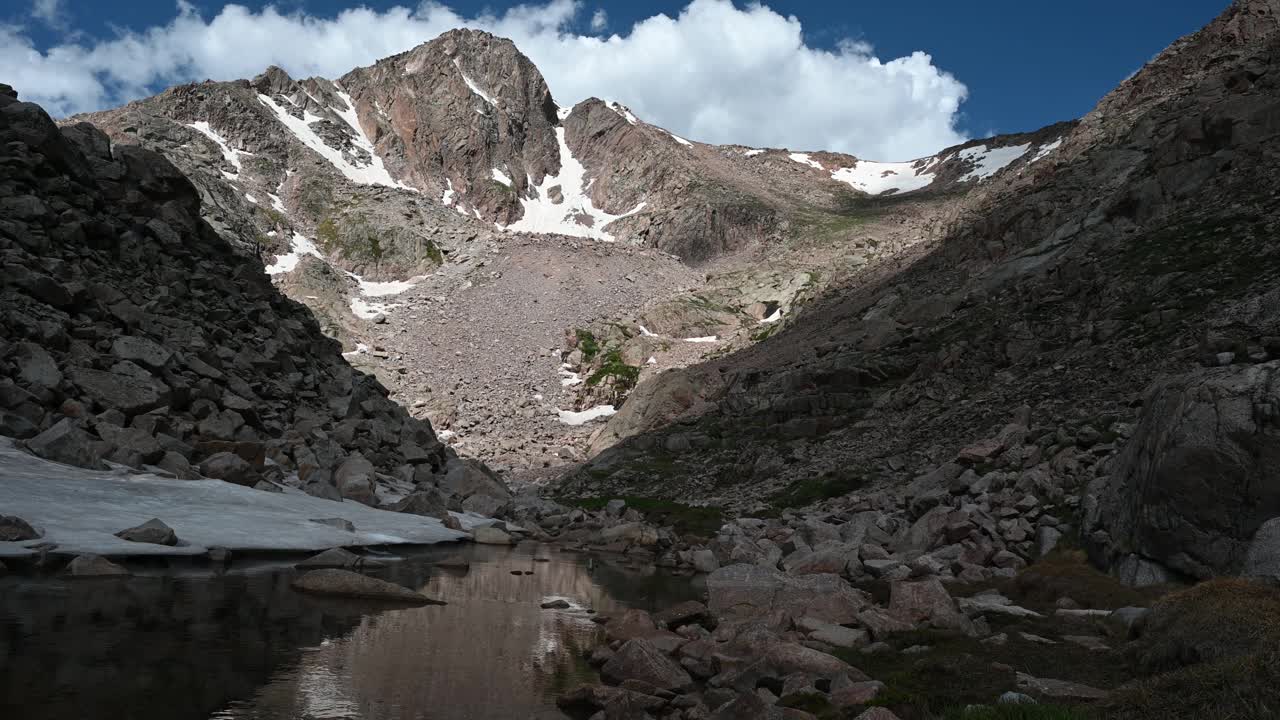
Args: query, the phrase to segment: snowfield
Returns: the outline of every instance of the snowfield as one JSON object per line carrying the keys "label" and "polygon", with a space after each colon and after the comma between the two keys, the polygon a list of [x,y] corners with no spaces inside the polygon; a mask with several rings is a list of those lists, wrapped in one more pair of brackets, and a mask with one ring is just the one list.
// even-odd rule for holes
{"label": "snowfield", "polygon": [[273,275],[291,272],[296,268],[303,255],[310,255],[323,260],[323,256],[313,242],[299,233],[295,233],[291,241],[291,252],[283,255],[277,255],[275,263],[265,268],[265,272],[269,275]]}
{"label": "snowfield", "polygon": [[984,145],[964,149],[958,152],[956,157],[976,163],[974,169],[962,177],[959,181],[982,180],[990,177],[1026,154],[1030,148],[1030,144],[989,149]]}
{"label": "snowfield", "polygon": [[901,193],[921,189],[931,184],[935,175],[925,171],[932,166],[934,159],[930,158],[917,169],[916,165],[922,161],[901,162],[897,163],[889,162],[857,161],[853,167],[837,169],[831,173],[833,179],[844,182],[857,189],[872,195],[877,195],[892,191]]}
{"label": "snowfield", "polygon": [[367,165],[356,165],[346,159],[342,152],[327,145],[321,137],[311,129],[310,125],[323,119],[310,113],[304,113],[304,119],[296,118],[267,95],[258,94],[259,101],[274,112],[277,118],[302,143],[319,154],[351,181],[359,184],[384,186],[412,190],[413,188],[395,181],[384,167],[381,159],[373,150],[372,144],[361,130],[349,97],[340,91],[339,96],[350,105],[346,111],[334,110],[356,133],[352,143],[369,152],[371,159]]}
{"label": "snowfield", "polygon": [[558,416],[561,423],[572,426],[580,426],[586,423],[597,419],[611,416],[617,413],[613,405],[601,405],[579,412],[563,410],[558,410]]}
{"label": "snowfield", "polygon": [[[5,513],[20,516],[45,534],[41,539],[19,542],[0,542],[0,557],[26,557],[37,553],[30,546],[52,543],[59,554],[92,553],[111,556],[142,555],[200,555],[215,547],[238,551],[314,551],[333,547],[393,544],[425,544],[460,540],[465,534],[445,528],[438,519],[379,510],[352,502],[338,502],[313,497],[297,491],[278,493],[260,491],[217,480],[181,481],[148,474],[128,474],[88,470],[54,463],[20,452],[9,439],[0,438],[0,503]],[[183,545],[173,547],[125,541],[113,534],[154,518],[158,518],[173,528]],[[469,529],[493,522],[477,515],[455,513],[464,528]],[[338,517],[354,523],[354,533],[314,521]]]}
{"label": "snowfield", "polygon": [[[524,212],[520,219],[507,226],[498,225],[500,230],[539,233],[553,233],[609,241],[616,239],[604,229],[610,223],[638,212],[646,205],[643,201],[627,213],[614,215],[595,207],[590,197],[585,191],[587,184],[584,167],[573,155],[566,142],[564,128],[558,126],[555,130],[559,146],[560,170],[558,175],[544,177],[542,183],[532,189],[534,198],[520,197]],[[561,189],[562,202],[556,203],[550,198],[550,191],[557,186]]]}

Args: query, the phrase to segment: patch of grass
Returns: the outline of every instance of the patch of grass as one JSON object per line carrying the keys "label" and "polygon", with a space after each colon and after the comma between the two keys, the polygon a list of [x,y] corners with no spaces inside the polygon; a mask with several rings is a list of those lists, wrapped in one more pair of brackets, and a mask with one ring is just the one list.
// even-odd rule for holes
{"label": "patch of grass", "polygon": [[772,336],[781,326],[781,322],[773,322],[751,333],[750,338],[753,342],[760,342]]}
{"label": "patch of grass", "polygon": [[1274,648],[1260,653],[1192,666],[1128,684],[1118,689],[1097,707],[1097,717],[1103,720],[1164,720],[1168,718],[1212,718],[1216,720],[1249,720],[1280,717],[1280,651]]}
{"label": "patch of grass", "polygon": [[263,215],[272,225],[279,226],[286,224],[286,217],[280,212],[270,207],[257,206],[257,211]]}
{"label": "patch of grass", "polygon": [[1012,583],[1011,597],[1028,605],[1036,604],[1048,605],[1063,597],[1069,597],[1085,608],[1106,609],[1133,606],[1146,606],[1168,589],[1158,588],[1134,588],[1125,586],[1117,579],[1091,566],[1082,550],[1058,549],[1021,571]]}
{"label": "patch of grass", "polygon": [[[629,508],[633,508],[642,514],[648,522],[660,525],[672,525],[680,534],[692,534],[706,537],[714,536],[723,523],[723,515],[721,509],[714,507],[694,507],[668,500],[650,497],[622,496]],[[603,509],[612,496],[598,498],[579,498],[559,499],[563,504],[579,507],[585,510],[594,511]]]}
{"label": "patch of grass", "polygon": [[1055,705],[1027,704],[1005,704],[999,705],[955,707],[946,709],[942,714],[942,720],[1090,720],[1097,715],[1084,708]]}
{"label": "patch of grass", "polygon": [[829,471],[821,476],[797,481],[769,498],[770,503],[781,508],[802,507],[823,500],[843,496],[862,488],[867,484],[868,478],[859,474]]}
{"label": "patch of grass", "polygon": [[594,335],[590,330],[582,329],[574,329],[578,349],[582,351],[584,362],[590,362],[601,352],[601,347]]}
{"label": "patch of grass", "polygon": [[584,383],[589,387],[593,387],[607,379],[612,379],[615,399],[619,399],[631,390],[637,383],[641,368],[626,364],[622,359],[620,350],[615,348],[607,351],[602,358],[603,365],[588,377]]}
{"label": "patch of grass", "polygon": [[1165,596],[1153,605],[1142,637],[1130,653],[1145,672],[1163,672],[1201,663],[1232,659],[1280,647],[1280,590],[1255,582],[1238,578],[1217,578]]}

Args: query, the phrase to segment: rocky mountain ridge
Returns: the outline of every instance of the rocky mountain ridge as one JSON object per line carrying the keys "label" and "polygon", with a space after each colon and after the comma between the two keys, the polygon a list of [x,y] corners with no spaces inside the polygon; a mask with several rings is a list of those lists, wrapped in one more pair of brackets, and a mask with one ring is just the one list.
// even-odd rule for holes
{"label": "rocky mountain ridge", "polygon": [[[256,259],[241,254],[201,219],[200,196],[188,178],[158,154],[134,145],[113,145],[102,131],[84,122],[59,129],[37,105],[21,102],[7,85],[0,94],[0,135],[4,138],[0,239],[3,251],[3,331],[0,335],[0,430],[43,459],[95,469],[110,463],[182,480],[209,477],[270,492],[301,491],[321,497],[413,511],[445,519],[448,504],[458,509],[477,493],[503,501],[508,492],[480,466],[460,459],[438,440],[429,423],[409,417],[376,379],[353,370],[341,357],[338,343],[323,334],[308,309],[280,295]],[[436,500],[430,508],[417,500],[427,495]]]}
{"label": "rocky mountain ridge", "polygon": [[[1258,464],[1274,442],[1268,374],[1256,368],[1277,358],[1275,204],[1270,158],[1277,152],[1271,67],[1276,49],[1276,11],[1270,2],[1236,2],[1206,29],[1177,43],[1109,96],[1066,137],[1056,152],[1024,174],[1003,173],[959,206],[945,232],[899,256],[902,270],[831,288],[773,336],[745,350],[640,384],[602,434],[601,453],[565,486],[564,492],[674,496],[757,509],[794,497],[815,497],[877,487],[898,488],[906,503],[925,496],[945,498],[951,463],[994,480],[1067,488],[1088,511],[1084,531],[1099,560],[1135,583],[1238,571],[1249,540],[1265,519],[1280,514],[1269,493],[1275,478]],[[1012,452],[1005,441],[982,445],[1026,405],[1032,410],[1026,428],[1036,447]],[[1143,390],[1163,376],[1189,373],[1150,399],[1188,419],[1181,431],[1164,412],[1143,412]],[[1254,438],[1236,450],[1225,444],[1228,434],[1196,423],[1217,416]],[[1203,475],[1203,463],[1224,463],[1220,475]],[[1213,538],[1214,550],[1194,549]]]}

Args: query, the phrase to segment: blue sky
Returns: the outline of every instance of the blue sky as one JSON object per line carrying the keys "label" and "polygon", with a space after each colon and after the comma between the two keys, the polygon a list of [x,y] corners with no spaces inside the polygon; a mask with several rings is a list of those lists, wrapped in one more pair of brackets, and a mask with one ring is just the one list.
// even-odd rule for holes
{"label": "blue sky", "polygon": [[[839,124],[842,113],[870,129],[860,136],[811,122],[790,136],[781,129],[755,130],[768,108],[750,109],[747,99],[725,97],[722,105],[686,112],[676,107],[681,103],[695,105],[710,93],[691,77],[688,98],[643,77],[633,82],[615,67],[604,90],[555,65],[567,49],[564,39],[630,35],[634,25],[660,13],[679,19],[689,0],[642,2],[545,1],[553,6],[559,47],[526,23],[510,33],[530,36],[519,45],[542,67],[557,96],[608,93],[669,128],[698,138],[724,142],[720,128],[746,136],[739,142],[812,142],[860,153],[910,153],[962,137],[1029,130],[1086,113],[1101,96],[1177,38],[1202,27],[1226,7],[1226,0],[1076,0],[1070,3],[996,1],[976,4],[951,0],[812,2],[777,0],[762,3],[779,16],[796,16],[808,51],[838,50],[850,42],[869,44],[873,56],[885,62],[923,50],[932,62],[915,61],[911,69],[915,91],[894,85],[893,72],[873,72],[841,65],[808,76],[796,68],[806,62],[776,48],[775,65],[795,64],[776,84],[784,95],[772,103],[792,115],[812,105],[820,115],[831,102],[829,124]],[[173,0],[118,2],[74,0],[9,0],[0,16],[36,52],[49,55],[52,47],[71,44],[92,53],[98,44],[172,23],[180,11]],[[118,102],[173,82],[226,73],[250,74],[248,67],[198,61],[194,69],[181,70],[161,67],[134,84],[127,71],[111,69],[98,74],[105,79],[96,97],[67,102],[68,113],[95,104]],[[683,35],[710,44],[770,43],[767,33],[786,33],[780,18],[748,13],[750,6],[737,1],[734,16],[708,14],[697,24],[690,20]],[[344,10],[361,4],[378,14],[397,6],[415,8],[416,18],[426,14],[413,2],[378,0],[354,3],[325,0],[282,0],[272,3],[243,1],[254,19],[264,6],[273,5],[281,15],[334,20]],[[748,46],[747,55],[709,55],[691,64],[691,72],[704,72],[712,85],[744,82],[728,68],[756,55]],[[513,27],[512,2],[442,1],[459,18],[496,17]],[[191,0],[196,15],[208,22],[223,12],[225,3]],[[299,47],[280,61],[324,70],[293,56],[328,51]],[[880,104],[889,109],[882,116],[859,115],[856,105]],[[834,105],[833,96],[850,93],[856,86],[866,97]],[[902,129],[893,127],[893,114],[920,118]],[[771,70],[767,64],[749,69],[748,85]],[[716,17],[742,21],[734,31],[726,20],[722,36]],[[366,62],[357,52],[348,67]],[[921,87],[935,102],[920,101]],[[670,75],[672,65],[650,71]],[[422,25],[434,32],[440,19]],[[716,0],[705,0],[703,9],[712,10]],[[765,80],[756,94],[764,93],[771,83]]]}

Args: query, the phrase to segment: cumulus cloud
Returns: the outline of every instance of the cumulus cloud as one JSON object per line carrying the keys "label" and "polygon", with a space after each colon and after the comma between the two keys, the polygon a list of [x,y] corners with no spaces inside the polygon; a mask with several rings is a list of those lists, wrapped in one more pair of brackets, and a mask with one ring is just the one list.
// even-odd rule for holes
{"label": "cumulus cloud", "polygon": [[[437,2],[378,11],[357,7],[329,17],[228,5],[209,19],[183,0],[171,22],[93,42],[73,39],[40,51],[20,29],[0,26],[0,68],[23,97],[40,103],[57,115],[100,109],[154,93],[165,85],[198,80],[251,77],[273,63],[297,76],[333,76],[418,45],[453,27],[473,27],[511,38],[541,70],[562,106],[595,96],[624,103],[645,120],[700,141],[811,150],[834,149],[873,159],[911,159],[964,140],[955,123],[967,90],[960,81],[935,66],[924,51],[883,61],[866,42],[846,40],[827,50],[806,44],[800,21],[757,4],[739,8],[728,0],[693,0],[675,17],[654,15],[608,37],[580,35],[570,30],[583,8],[576,0],[552,0],[468,18]],[[601,11],[591,17],[591,26],[607,20]]]}

